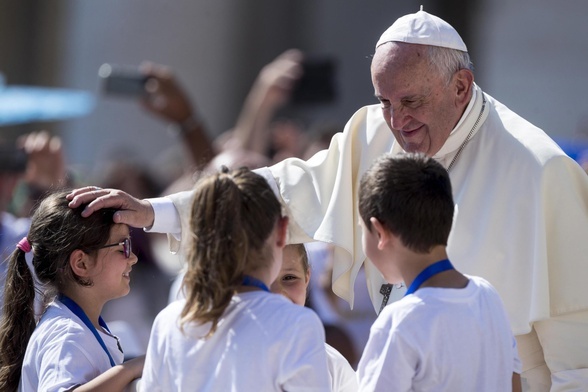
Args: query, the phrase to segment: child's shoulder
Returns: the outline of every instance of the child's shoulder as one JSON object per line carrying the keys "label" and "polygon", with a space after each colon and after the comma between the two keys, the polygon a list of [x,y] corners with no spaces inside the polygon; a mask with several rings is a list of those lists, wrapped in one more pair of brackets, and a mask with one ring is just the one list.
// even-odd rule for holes
{"label": "child's shoulder", "polygon": [[59,302],[53,302],[48,305],[39,322],[36,329],[39,330],[53,331],[61,333],[66,332],[70,332],[74,333],[84,330],[82,322],[65,306]]}
{"label": "child's shoulder", "polygon": [[41,346],[48,347],[54,344],[62,344],[67,341],[74,341],[82,346],[87,339],[94,338],[80,320],[64,306],[59,303],[51,303],[47,308],[40,320],[31,338],[31,342],[35,342]]}
{"label": "child's shoulder", "polygon": [[407,320],[411,320],[430,319],[436,316],[443,317],[447,311],[447,307],[460,306],[464,304],[480,301],[484,298],[491,301],[500,302],[500,296],[494,287],[485,279],[479,276],[465,275],[469,281],[466,287],[458,289],[452,288],[426,287],[416,291],[413,295],[409,295],[385,307],[378,319],[387,320],[397,323]]}
{"label": "child's shoulder", "polygon": [[239,295],[240,299],[248,301],[251,307],[261,314],[265,314],[269,317],[281,319],[285,325],[300,323],[302,322],[312,324],[321,323],[319,318],[313,310],[309,308],[295,304],[280,294],[256,292],[254,293],[244,293]]}
{"label": "child's shoulder", "polygon": [[394,328],[405,326],[410,329],[410,325],[439,317],[444,318],[447,311],[447,307],[468,303],[474,300],[477,292],[486,290],[486,288],[492,290],[492,286],[486,281],[481,278],[467,276],[469,281],[466,287],[457,289],[457,288],[426,287],[418,290],[414,293],[406,296],[386,306],[376,320],[375,326],[383,329]]}
{"label": "child's shoulder", "polygon": [[417,296],[409,295],[387,305],[380,313],[372,325],[370,334],[380,334],[387,335],[393,332],[397,334],[406,331],[409,333],[414,329],[414,324],[418,325],[423,318],[427,315],[427,309],[426,302]]}
{"label": "child's shoulder", "polygon": [[468,286],[472,286],[472,290],[476,290],[485,292],[491,294],[489,295],[494,295],[498,296],[498,293],[494,286],[487,280],[479,276],[469,275],[465,275],[469,280],[470,282]]}
{"label": "child's shoulder", "polygon": [[378,316],[378,319],[387,320],[395,319],[396,320],[401,320],[405,318],[409,315],[421,311],[427,311],[422,308],[427,307],[427,302],[423,300],[420,296],[413,295],[409,295],[402,298],[397,301],[393,302],[386,306]]}
{"label": "child's shoulder", "polygon": [[171,302],[159,312],[161,314],[163,318],[164,316],[173,314],[177,313],[181,313],[181,312],[184,307],[186,303],[186,299],[185,298],[181,298]]}
{"label": "child's shoulder", "polygon": [[181,298],[171,302],[158,313],[154,321],[154,325],[162,324],[171,326],[173,323],[170,322],[170,320],[176,320],[179,318],[186,303],[186,298]]}

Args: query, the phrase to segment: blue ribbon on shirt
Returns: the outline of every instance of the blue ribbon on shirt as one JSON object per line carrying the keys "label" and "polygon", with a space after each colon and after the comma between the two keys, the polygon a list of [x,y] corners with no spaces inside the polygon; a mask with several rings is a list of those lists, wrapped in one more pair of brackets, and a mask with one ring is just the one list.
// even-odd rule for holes
{"label": "blue ribbon on shirt", "polygon": [[434,263],[430,265],[420,272],[411,284],[404,295],[406,296],[413,293],[417,291],[420,286],[427,280],[433,276],[442,272],[449,270],[454,269],[453,265],[451,263],[448,259],[445,259]]}
{"label": "blue ribbon on shirt", "polygon": [[[116,365],[106,345],[96,329],[86,314],[80,306],[71,299],[61,293],[58,297],[59,301],[61,302],[83,321],[86,326],[88,327],[95,337],[100,345],[108,356],[111,366],[113,367]],[[105,329],[109,333],[111,333],[101,316],[99,316],[99,325]]]}
{"label": "blue ribbon on shirt", "polygon": [[242,283],[242,285],[247,286],[257,287],[267,292],[270,292],[269,288],[265,285],[265,283],[258,279],[254,277],[248,275],[244,275]]}

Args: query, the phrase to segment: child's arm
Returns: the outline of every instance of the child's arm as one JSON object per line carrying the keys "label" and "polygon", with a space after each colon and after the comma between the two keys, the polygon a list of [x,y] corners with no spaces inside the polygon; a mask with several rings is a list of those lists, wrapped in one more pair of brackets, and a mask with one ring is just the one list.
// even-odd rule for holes
{"label": "child's arm", "polygon": [[102,391],[109,392],[123,391],[133,380],[141,376],[145,360],[145,356],[141,356],[128,361],[127,361],[120,365],[115,366],[95,378],[87,383],[80,386],[74,389],[77,392],[93,391],[94,392]]}
{"label": "child's arm", "polygon": [[521,377],[519,373],[513,372],[512,381],[512,391],[515,392],[522,392],[522,390]]}

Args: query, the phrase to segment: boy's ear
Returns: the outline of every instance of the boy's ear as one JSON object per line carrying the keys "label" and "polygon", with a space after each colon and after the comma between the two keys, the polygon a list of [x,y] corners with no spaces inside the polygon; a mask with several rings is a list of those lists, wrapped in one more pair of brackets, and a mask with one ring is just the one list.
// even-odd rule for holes
{"label": "boy's ear", "polygon": [[69,261],[70,266],[72,270],[77,276],[84,277],[90,277],[90,270],[93,264],[90,259],[88,255],[81,250],[77,249],[70,254]]}
{"label": "boy's ear", "polygon": [[391,234],[377,218],[371,216],[370,221],[372,227],[376,234],[378,238],[378,249],[383,250],[387,246],[391,239]]}

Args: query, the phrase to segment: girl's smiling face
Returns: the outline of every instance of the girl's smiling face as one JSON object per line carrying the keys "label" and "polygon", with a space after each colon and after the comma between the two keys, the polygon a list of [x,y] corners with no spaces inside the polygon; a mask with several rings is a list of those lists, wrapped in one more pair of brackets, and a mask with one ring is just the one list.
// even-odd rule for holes
{"label": "girl's smiling face", "polygon": [[293,302],[304,307],[307,295],[307,289],[310,277],[310,270],[306,264],[304,258],[298,247],[304,245],[286,245],[283,250],[283,259],[282,268],[277,278],[271,286],[271,291],[275,293],[283,295],[288,298]]}
{"label": "girl's smiling face", "polygon": [[[97,292],[107,301],[111,299],[118,298],[127,295],[130,290],[130,274],[132,267],[138,260],[135,254],[131,251],[129,259],[125,255],[123,244],[99,249],[96,255],[96,262],[94,266],[95,270],[92,277],[93,285],[98,288]],[[121,224],[116,224],[111,227],[109,239],[106,245],[122,243],[125,239],[129,237],[129,226]]]}

